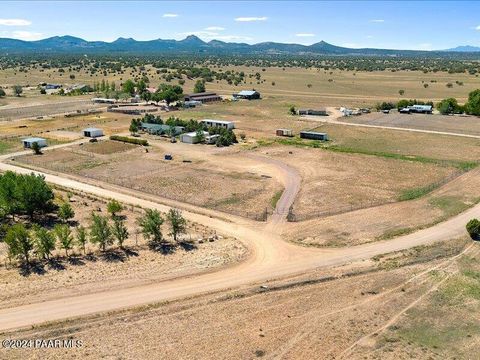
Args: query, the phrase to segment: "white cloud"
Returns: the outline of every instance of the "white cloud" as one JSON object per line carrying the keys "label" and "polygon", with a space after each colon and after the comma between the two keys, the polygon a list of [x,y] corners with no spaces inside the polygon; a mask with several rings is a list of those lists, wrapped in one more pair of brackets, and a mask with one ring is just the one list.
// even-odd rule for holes
{"label": "white cloud", "polygon": [[296,34],[295,35],[295,36],[300,37],[313,37],[316,35],[312,33],[298,33]]}
{"label": "white cloud", "polygon": [[21,40],[37,40],[42,38],[43,34],[38,32],[23,31],[17,30],[19,31],[13,31],[10,36],[13,38]]}
{"label": "white cloud", "polygon": [[382,19],[373,19],[371,20],[370,21],[370,22],[375,23],[383,23],[386,21]]}
{"label": "white cloud", "polygon": [[480,25],[479,25],[474,28],[474,29],[478,31],[480,31]]}
{"label": "white cloud", "polygon": [[161,16],[164,18],[175,18],[179,16],[178,14],[170,13],[166,13]]}
{"label": "white cloud", "polygon": [[366,38],[369,39],[371,39],[375,37],[371,35],[367,35]]}
{"label": "white cloud", "polygon": [[205,30],[210,31],[221,31],[225,30],[225,28],[217,26],[210,26],[206,28],[205,29]]}
{"label": "white cloud", "polygon": [[266,21],[268,18],[264,16],[262,17],[239,17],[235,18],[235,21],[240,22],[247,22],[262,21]]}
{"label": "white cloud", "polygon": [[0,19],[0,25],[7,26],[26,26],[31,25],[31,21],[23,19]]}

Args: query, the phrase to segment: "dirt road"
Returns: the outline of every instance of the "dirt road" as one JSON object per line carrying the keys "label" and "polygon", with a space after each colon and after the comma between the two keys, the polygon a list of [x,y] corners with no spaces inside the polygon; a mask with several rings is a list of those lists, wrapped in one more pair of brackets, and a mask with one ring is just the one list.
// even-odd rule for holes
{"label": "dirt road", "polygon": [[330,118],[324,118],[310,115],[302,116],[303,118],[308,120],[322,123],[326,123],[356,127],[373,128],[391,130],[413,132],[442,135],[462,137],[480,139],[480,135],[475,135],[460,133],[440,131],[422,129],[418,129],[405,127],[400,127],[377,125],[359,123],[347,122],[340,120],[342,118],[342,114],[339,111],[335,110],[334,115]]}
{"label": "dirt road", "polygon": [[[251,257],[243,263],[211,273],[181,278],[130,288],[121,289],[86,295],[81,295],[6,309],[0,310],[0,331],[29,326],[45,322],[58,320],[168,300],[255,283],[261,283],[271,279],[303,273],[313,269],[343,264],[356,260],[367,259],[379,254],[400,250],[437,241],[445,241],[465,234],[465,223],[473,217],[480,217],[480,204],[449,220],[428,229],[387,241],[379,242],[343,249],[319,249],[299,247],[281,240],[280,235],[284,227],[286,214],[300,186],[299,177],[284,164],[278,162],[280,181],[285,185],[285,190],[277,205],[277,212],[267,224],[263,224],[213,211],[198,213],[192,207],[176,203],[182,208],[187,219],[206,225],[220,233],[235,237],[244,243],[250,249]],[[116,187],[105,184],[101,187],[58,175],[42,173],[48,182],[76,190],[108,198],[114,198],[125,203],[166,211],[169,207],[158,202],[145,199],[145,195],[131,191],[121,191]],[[5,163],[0,163],[0,171],[12,170],[21,173],[31,173],[31,170]]]}

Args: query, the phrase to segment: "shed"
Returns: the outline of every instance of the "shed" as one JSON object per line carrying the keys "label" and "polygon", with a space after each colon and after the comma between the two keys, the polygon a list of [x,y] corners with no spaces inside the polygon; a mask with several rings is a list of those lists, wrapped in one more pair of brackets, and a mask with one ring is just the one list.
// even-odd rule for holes
{"label": "shed", "polygon": [[277,129],[276,131],[276,135],[279,136],[285,136],[292,137],[293,135],[293,131],[290,129]]}
{"label": "shed", "polygon": [[40,148],[45,147],[47,146],[47,142],[46,139],[37,137],[30,137],[32,138],[27,138],[22,140],[22,141],[24,148],[32,148],[32,146],[35,142],[36,143],[38,144]]}
{"label": "shed", "polygon": [[185,95],[184,100],[187,101],[199,101],[203,103],[208,102],[217,101],[221,101],[222,99],[220,96],[213,92],[204,92],[200,93],[196,93],[190,94]]}
{"label": "shed", "polygon": [[85,128],[87,129],[83,129],[83,136],[88,137],[94,138],[103,136],[103,131],[102,129],[94,128]]}
{"label": "shed", "polygon": [[258,91],[252,90],[243,90],[238,93],[233,95],[234,98],[242,99],[246,99],[250,100],[255,99],[260,99],[260,94]]}
{"label": "shed", "polygon": [[[180,141],[184,143],[193,144],[195,144],[199,142],[198,135],[197,137],[197,132],[191,132],[189,133],[185,133],[180,136]],[[209,133],[205,131],[203,132],[205,139],[208,135],[209,137]]]}
{"label": "shed", "polygon": [[217,127],[224,128],[229,130],[233,130],[235,127],[234,122],[230,121],[219,120],[205,119],[200,121],[202,123],[208,127]]}
{"label": "shed", "polygon": [[323,116],[327,116],[328,114],[325,108],[321,108],[319,109],[300,109],[298,112],[299,115],[312,115]]}
{"label": "shed", "polygon": [[300,138],[306,139],[317,140],[327,141],[328,140],[328,136],[327,133],[323,133],[311,131],[301,131],[300,134]]}

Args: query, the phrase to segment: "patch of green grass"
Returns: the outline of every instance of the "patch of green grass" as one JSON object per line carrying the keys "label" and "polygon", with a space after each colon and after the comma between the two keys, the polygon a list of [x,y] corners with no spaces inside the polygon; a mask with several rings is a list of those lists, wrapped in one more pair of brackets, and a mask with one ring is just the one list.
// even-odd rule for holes
{"label": "patch of green grass", "polygon": [[[440,196],[438,197],[434,197],[429,200],[430,205],[440,209],[445,213],[445,216],[452,216],[460,213],[464,211],[469,208],[469,204],[467,204],[461,200],[457,197],[453,196]],[[477,202],[479,201],[474,201]]]}
{"label": "patch of green grass", "polygon": [[283,190],[278,190],[273,196],[271,200],[271,207],[275,209],[278,202],[283,193]]}
{"label": "patch of green grass", "polygon": [[465,338],[465,334],[478,334],[480,331],[480,325],[473,323],[459,323],[454,325],[450,324],[447,326],[440,326],[426,322],[415,321],[415,323],[408,327],[398,329],[398,335],[407,342],[432,349],[451,349],[452,347],[456,348],[458,343]]}
{"label": "patch of green grass", "polygon": [[398,236],[407,235],[415,231],[416,229],[414,228],[409,227],[405,228],[401,228],[388,230],[385,232],[380,236],[375,239],[377,240],[386,240],[391,239]]}
{"label": "patch of green grass", "polygon": [[428,184],[430,185],[405,190],[404,189],[398,197],[399,202],[400,201],[406,201],[416,199],[426,195],[431,192],[439,186],[439,184]]}
{"label": "patch of green grass", "polygon": [[8,150],[13,146],[9,143],[4,141],[0,141],[0,154],[4,154],[4,153],[8,152]]}
{"label": "patch of green grass", "polygon": [[473,169],[478,166],[479,162],[469,161],[465,161],[445,160],[426,157],[413,155],[405,155],[401,154],[377,151],[360,148],[346,146],[335,144],[331,141],[325,141],[305,140],[298,137],[294,137],[290,138],[274,138],[261,140],[257,141],[257,147],[261,147],[270,146],[274,144],[278,144],[290,146],[313,148],[317,148],[342,153],[367,155],[368,156],[374,156],[405,161],[413,161],[428,164],[433,164],[446,167],[454,167],[463,171],[468,171]]}

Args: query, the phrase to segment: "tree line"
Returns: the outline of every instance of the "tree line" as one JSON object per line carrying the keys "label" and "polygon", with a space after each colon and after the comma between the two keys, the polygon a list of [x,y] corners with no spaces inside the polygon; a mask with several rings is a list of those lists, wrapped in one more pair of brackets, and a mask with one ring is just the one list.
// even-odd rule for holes
{"label": "tree line", "polygon": [[[75,212],[69,202],[63,202],[59,205],[53,205],[54,194],[51,187],[47,184],[42,176],[32,174],[26,175],[17,174],[9,171],[0,176],[0,208],[1,212],[0,241],[6,244],[10,261],[17,260],[18,264],[30,267],[33,260],[49,262],[54,256],[58,256],[58,251],[63,251],[67,259],[71,256],[74,249],[79,249],[86,255],[88,243],[98,247],[103,253],[115,244],[121,249],[124,249],[124,244],[130,235],[126,225],[126,217],[121,214],[124,209],[121,203],[115,200],[109,201],[107,205],[108,216],[92,212],[88,226],[72,226],[72,220],[75,216]],[[187,223],[180,210],[171,208],[164,216],[157,210],[148,209],[136,222],[151,249],[158,250],[176,247],[180,242],[180,236],[187,232]],[[56,219],[52,225],[45,217],[52,214],[56,215]],[[170,232],[165,236],[162,228],[165,222]]]}

